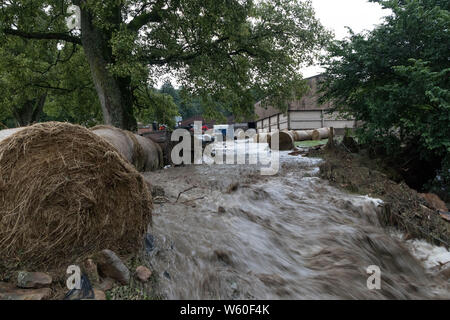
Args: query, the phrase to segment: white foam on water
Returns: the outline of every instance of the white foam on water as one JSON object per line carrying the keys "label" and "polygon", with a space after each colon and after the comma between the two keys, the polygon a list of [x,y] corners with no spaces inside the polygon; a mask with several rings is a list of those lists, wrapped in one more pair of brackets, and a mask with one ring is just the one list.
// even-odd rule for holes
{"label": "white foam on water", "polygon": [[[224,164],[226,160],[225,156],[228,152],[235,155],[246,155],[246,163],[249,163],[249,157],[253,157],[257,159],[257,163],[250,163],[251,164],[258,165],[262,164],[264,165],[272,163],[276,159],[278,160],[280,165],[287,163],[298,163],[304,166],[318,167],[323,160],[319,158],[311,158],[298,155],[296,156],[289,155],[292,151],[272,151],[267,143],[256,143],[250,140],[235,140],[237,141],[217,142],[213,143],[212,150],[216,153],[214,154],[222,153],[224,157]],[[209,164],[214,164],[214,158],[204,154],[203,159],[204,163]],[[318,168],[314,168],[315,173],[318,173]]]}
{"label": "white foam on water", "polygon": [[412,239],[414,240],[404,240],[405,235],[397,231],[394,231],[393,234],[395,237],[403,241],[410,251],[418,260],[422,261],[425,268],[431,271],[437,271],[434,269],[441,267],[450,263],[450,251],[444,247],[433,245],[429,243],[424,240]]}
{"label": "white foam on water", "polygon": [[361,196],[359,197],[365,201],[368,201],[372,203],[377,206],[380,206],[384,204],[384,201],[380,199],[376,198],[373,198],[367,195],[363,196]]}

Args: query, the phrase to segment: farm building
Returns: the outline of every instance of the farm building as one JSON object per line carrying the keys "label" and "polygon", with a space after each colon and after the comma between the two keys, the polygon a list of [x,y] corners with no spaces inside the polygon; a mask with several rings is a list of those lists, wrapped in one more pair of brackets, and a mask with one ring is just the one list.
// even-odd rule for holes
{"label": "farm building", "polygon": [[299,101],[293,101],[289,103],[288,111],[284,114],[278,109],[272,106],[263,107],[261,101],[255,104],[255,113],[257,117],[257,129],[258,133],[263,132],[273,132],[279,130],[294,130],[315,129],[325,127],[333,127],[339,131],[341,131],[346,128],[354,128],[356,124],[354,119],[346,119],[337,113],[331,114],[326,111],[332,108],[331,103],[319,104],[318,100],[319,96],[317,92],[317,84],[321,74],[307,79],[310,89]]}

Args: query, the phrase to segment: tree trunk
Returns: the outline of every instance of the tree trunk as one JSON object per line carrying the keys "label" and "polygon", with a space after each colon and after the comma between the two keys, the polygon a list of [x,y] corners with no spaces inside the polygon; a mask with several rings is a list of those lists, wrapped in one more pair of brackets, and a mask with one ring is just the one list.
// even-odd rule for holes
{"label": "tree trunk", "polygon": [[95,26],[92,21],[92,16],[88,10],[81,9],[81,27],[82,33],[81,38],[86,57],[90,67],[93,79],[99,98],[105,123],[120,128],[136,132],[137,126],[136,120],[133,114],[133,105],[132,92],[129,78],[121,78],[113,76],[108,70],[108,64],[112,63],[113,59],[109,42],[104,33]]}
{"label": "tree trunk", "polygon": [[330,127],[329,129],[329,133],[328,140],[326,147],[329,149],[334,149],[335,147],[335,143],[334,138],[335,132],[334,127]]}
{"label": "tree trunk", "polygon": [[14,108],[13,115],[19,126],[27,126],[38,121],[40,116],[42,113],[45,102],[46,101],[47,93],[46,93],[36,98],[25,102],[24,105],[19,108]]}

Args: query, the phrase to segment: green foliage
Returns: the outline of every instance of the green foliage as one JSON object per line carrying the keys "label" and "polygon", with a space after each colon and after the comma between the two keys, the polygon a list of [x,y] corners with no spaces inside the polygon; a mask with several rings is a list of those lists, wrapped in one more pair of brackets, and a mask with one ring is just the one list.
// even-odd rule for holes
{"label": "green foliage", "polygon": [[[89,67],[86,62],[82,50],[70,45],[58,49],[56,40],[49,48],[49,43],[26,40],[18,38],[7,38],[0,47],[0,87],[3,94],[0,98],[0,114],[2,118],[14,118],[13,122],[9,121],[10,125],[16,126],[27,125],[33,122],[45,120],[68,121],[88,125],[92,125],[101,121],[101,112],[96,93],[90,76]],[[39,105],[40,100],[43,104]]]}
{"label": "green foliage", "polygon": [[1,44],[0,49],[0,90],[2,93],[0,97],[0,114],[3,119],[14,118],[16,122],[20,124],[28,118],[31,120],[35,107],[37,98],[46,94],[45,86],[48,86],[49,73],[45,72],[49,67],[49,61],[51,60],[52,50],[41,43],[34,43],[30,44],[22,39],[4,39]]}
{"label": "green foliage", "polygon": [[[178,89],[174,88],[170,81],[166,81],[159,90],[155,89],[152,89],[153,92],[163,94],[171,97],[178,110],[178,115],[185,119],[187,119],[193,116],[200,115],[209,120],[225,121],[227,117],[231,115],[227,108],[222,104],[212,100],[211,96],[207,96],[205,100],[202,97],[194,96],[187,90],[183,88]],[[143,117],[139,115],[139,120],[147,123],[155,121],[159,122],[162,116],[151,118],[150,115],[163,114],[162,110],[158,113],[147,112],[148,117]],[[173,106],[168,105],[168,115],[176,115],[172,110]],[[138,106],[140,110],[144,108]],[[209,108],[207,104],[211,104]]]}
{"label": "green foliage", "polygon": [[[393,104],[392,108],[402,112],[399,122],[401,123],[400,128],[406,132],[408,136],[419,138],[422,145],[428,150],[442,154],[450,152],[450,68],[443,69],[437,72],[433,72],[428,65],[420,60],[411,60],[412,65],[394,67],[395,72],[404,85],[393,84],[387,85],[381,88],[390,98]],[[406,99],[410,104],[407,110],[403,110],[402,108]]]}
{"label": "green foliage", "polygon": [[450,194],[449,190],[450,182],[450,152],[442,161],[442,166],[438,172],[438,173],[434,179],[428,183],[427,188],[432,192],[440,196],[445,202],[450,202]]}
{"label": "green foliage", "polygon": [[173,99],[174,102],[177,106],[179,114],[183,119],[186,119],[196,115],[204,114],[204,109],[202,105],[201,100],[198,98],[193,97],[190,93],[185,90],[181,89],[175,89],[170,82],[166,81],[163,85],[160,90],[161,93],[170,95]]}
{"label": "green foliage", "polygon": [[[46,41],[40,41],[19,37],[6,37],[4,35],[0,37],[0,90],[2,94],[0,98],[0,121],[4,120],[8,126],[23,126],[34,122],[47,120],[66,121],[88,125],[92,125],[101,121],[101,110],[83,50],[77,45],[54,39]],[[48,14],[42,9],[25,6],[16,16],[15,27],[23,30],[38,29],[45,25],[52,23],[52,16]],[[18,2],[11,2],[9,6],[3,7],[1,26],[13,16],[12,12]],[[51,9],[48,13],[52,13]]]}
{"label": "green foliage", "polygon": [[[315,17],[310,1],[292,0],[198,0],[148,1],[130,0],[108,1],[84,0],[16,0],[1,2],[0,7],[0,37],[18,37],[44,41],[42,45],[59,41],[83,46],[88,55],[97,88],[113,78],[120,89],[122,100],[115,98],[109,108],[122,108],[128,115],[129,101],[150,101],[167,102],[170,111],[172,101],[145,94],[147,87],[154,87],[162,77],[170,73],[195,100],[183,105],[184,113],[189,114],[189,107],[197,108],[199,101],[206,116],[217,117],[230,112],[237,116],[252,117],[255,96],[270,97],[271,103],[285,109],[288,100],[299,93],[302,86],[299,68],[310,63],[317,58],[318,52],[330,37]],[[68,30],[65,20],[71,17],[66,11],[70,5],[78,5],[82,11],[82,21],[90,26],[80,29]],[[55,103],[45,108],[51,115],[71,119],[75,118],[75,113],[86,111],[70,110],[65,106],[60,110],[55,110]],[[90,110],[78,120],[90,121],[97,116]],[[98,69],[99,61],[106,61],[108,70]],[[155,110],[149,113],[162,115],[161,110]],[[111,114],[123,114],[118,110],[110,110]],[[136,104],[133,110],[141,110]],[[108,89],[114,86],[104,85]]]}
{"label": "green foliage", "polygon": [[152,88],[147,88],[143,89],[138,89],[135,94],[136,96],[136,101],[135,105],[137,106],[135,112],[137,120],[143,123],[147,124],[155,121],[160,124],[164,124],[172,128],[175,126],[175,117],[179,115],[178,108],[173,99],[169,94],[159,92]]}
{"label": "green foliage", "polygon": [[97,94],[91,78],[89,67],[81,48],[80,51],[76,52],[71,58],[70,62],[63,64],[57,68],[58,76],[52,80],[58,79],[58,85],[61,89],[51,91],[47,102],[44,108],[44,120],[64,121],[81,124],[88,127],[97,125],[103,122],[101,109]]}
{"label": "green foliage", "polygon": [[[204,109],[203,107],[200,99],[192,97],[185,93],[185,97],[180,99],[179,106],[179,112],[183,119],[187,119],[193,116],[202,114],[204,113]],[[183,97],[182,91],[181,91],[179,96]]]}
{"label": "green foliage", "polygon": [[[111,68],[113,72],[122,76],[131,75],[135,80],[140,76],[145,76],[140,80],[154,85],[163,75],[170,74],[177,78],[184,90],[197,100],[190,106],[195,107],[200,100],[205,116],[213,118],[221,117],[226,109],[234,115],[253,116],[254,92],[258,92],[264,96],[269,96],[279,105],[284,106],[299,82],[298,70],[301,65],[310,63],[317,55],[319,49],[328,40],[329,35],[315,18],[309,1],[285,0],[245,1],[180,0],[167,2],[165,7],[158,8],[156,3],[152,11],[162,22],[143,25],[141,33],[133,33],[129,25],[113,34],[111,42],[116,61]],[[142,2],[134,1],[139,6]]]}
{"label": "green foliage", "polygon": [[385,18],[385,22],[370,33],[360,34],[352,34],[349,39],[334,42],[329,48],[329,54],[323,62],[326,69],[326,79],[322,86],[325,100],[333,100],[338,111],[352,115],[363,122],[358,134],[361,141],[371,144],[382,143],[388,153],[394,154],[401,151],[403,147],[414,146],[423,158],[444,158],[450,151],[450,88],[449,84],[450,62],[449,58],[450,28],[449,1],[427,0],[405,0],[403,1],[375,1],[392,10],[393,14]]}

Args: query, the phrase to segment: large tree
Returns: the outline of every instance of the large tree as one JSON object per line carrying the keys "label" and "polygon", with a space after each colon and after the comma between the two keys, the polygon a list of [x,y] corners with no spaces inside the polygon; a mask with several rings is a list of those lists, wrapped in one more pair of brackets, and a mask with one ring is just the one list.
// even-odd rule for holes
{"label": "large tree", "polygon": [[[253,101],[251,92],[262,92],[280,103],[292,95],[300,80],[298,70],[301,65],[312,61],[318,50],[329,37],[314,16],[314,12],[309,1],[291,0],[152,0],[148,1],[138,0],[4,0],[0,6],[0,28],[4,35],[45,41],[54,40],[83,46],[99,98],[105,122],[122,128],[133,129],[137,126],[132,110],[136,100],[135,90],[140,87],[154,86],[163,75],[170,74],[194,94],[208,100],[227,102],[232,112],[251,114]],[[68,29],[65,19],[69,17],[67,10],[72,4],[80,8],[80,29]],[[42,20],[47,22],[43,28]]]}

